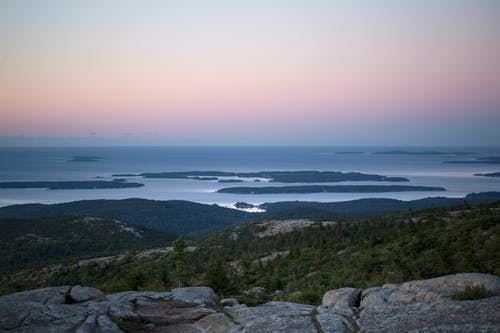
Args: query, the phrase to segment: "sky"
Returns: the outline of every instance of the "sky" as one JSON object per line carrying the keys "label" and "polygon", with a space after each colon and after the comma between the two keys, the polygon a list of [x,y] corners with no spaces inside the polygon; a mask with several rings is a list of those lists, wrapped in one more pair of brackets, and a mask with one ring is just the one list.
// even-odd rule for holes
{"label": "sky", "polygon": [[228,0],[0,0],[0,146],[31,145],[500,145],[500,1],[494,0],[365,0],[254,0],[250,1]]}

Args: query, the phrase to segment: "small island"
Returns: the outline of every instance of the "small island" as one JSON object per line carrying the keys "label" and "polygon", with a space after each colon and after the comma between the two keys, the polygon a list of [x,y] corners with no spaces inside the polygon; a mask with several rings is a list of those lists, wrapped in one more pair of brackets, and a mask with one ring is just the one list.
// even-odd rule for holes
{"label": "small island", "polygon": [[244,182],[243,180],[239,179],[219,179],[218,182],[221,183],[239,183]]}
{"label": "small island", "polygon": [[246,194],[284,194],[291,193],[298,194],[323,193],[373,193],[396,192],[423,191],[446,191],[446,189],[442,187],[416,186],[386,185],[335,185],[331,186],[327,185],[307,185],[303,186],[294,186],[272,187],[235,187],[219,189],[217,193]]}
{"label": "small island", "polygon": [[487,156],[483,157],[478,157],[474,159],[468,160],[457,160],[445,161],[442,163],[451,164],[500,164],[500,156]]}
{"label": "small island", "polygon": [[218,178],[216,177],[206,177],[195,176],[191,177],[188,177],[188,179],[200,180],[207,181],[214,180],[218,180]]}
{"label": "small island", "polygon": [[491,177],[495,178],[500,177],[500,172],[494,172],[492,173],[476,174],[474,175],[477,176],[487,177]]}
{"label": "small island", "polygon": [[70,162],[97,162],[102,160],[103,159],[102,157],[94,156],[73,156],[72,158],[67,161]]}
{"label": "small island", "polygon": [[443,155],[471,155],[475,153],[469,152],[450,152],[434,151],[428,150],[422,151],[418,151],[396,150],[391,150],[389,151],[382,151],[374,152],[371,154],[376,155],[418,155],[416,156],[423,155],[438,155],[436,156]]}
{"label": "small island", "polygon": [[218,177],[258,178],[263,179],[270,179],[271,182],[292,183],[320,183],[354,181],[396,182],[408,182],[409,180],[403,177],[391,177],[379,175],[354,172],[324,171],[270,171],[248,172],[234,172],[212,171],[189,171],[185,172],[164,172],[152,173],[130,174],[114,174],[113,177],[135,177],[152,178],[183,179],[214,180]]}
{"label": "small island", "polygon": [[255,205],[244,202],[238,202],[233,206],[239,209],[249,209],[257,207]]}
{"label": "small island", "polygon": [[34,189],[65,190],[88,189],[109,189],[132,188],[141,187],[145,184],[137,183],[131,183],[127,182],[123,179],[118,179],[111,181],[42,181],[0,182],[0,189]]}

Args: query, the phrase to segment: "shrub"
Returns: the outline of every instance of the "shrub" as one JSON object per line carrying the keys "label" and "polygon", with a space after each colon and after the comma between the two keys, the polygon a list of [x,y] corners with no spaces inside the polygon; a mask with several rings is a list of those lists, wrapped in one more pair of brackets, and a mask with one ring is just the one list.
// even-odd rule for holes
{"label": "shrub", "polygon": [[130,289],[135,291],[139,290],[140,287],[143,286],[146,280],[146,277],[144,273],[140,268],[137,268],[130,272],[127,278],[127,284]]}
{"label": "shrub", "polygon": [[459,291],[453,294],[452,297],[453,300],[461,301],[468,300],[475,300],[489,297],[494,296],[494,293],[487,289],[486,289],[484,285],[479,285],[475,286],[467,286],[463,291]]}

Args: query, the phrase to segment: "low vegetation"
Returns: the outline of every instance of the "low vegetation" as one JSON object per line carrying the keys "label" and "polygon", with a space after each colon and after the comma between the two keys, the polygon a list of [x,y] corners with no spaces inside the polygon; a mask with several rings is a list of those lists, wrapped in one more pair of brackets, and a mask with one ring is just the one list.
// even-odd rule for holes
{"label": "low vegetation", "polygon": [[478,286],[467,286],[463,291],[459,291],[455,293],[452,297],[452,299],[460,301],[471,300],[475,300],[485,298],[487,298],[495,295],[494,293],[489,290],[486,289],[484,285],[480,285]]}
{"label": "low vegetation", "polygon": [[[326,290],[349,286],[362,288],[417,279],[421,279],[461,272],[479,272],[500,275],[500,203],[476,207],[464,206],[449,208],[437,208],[414,212],[403,213],[381,218],[336,221],[332,223],[313,223],[309,226],[281,233],[274,232],[260,238],[266,226],[259,222],[245,224],[199,238],[176,241],[173,252],[138,257],[136,250],[130,250],[119,257],[102,265],[97,264],[74,266],[68,265],[44,275],[37,270],[15,272],[15,280],[8,277],[2,281],[3,292],[51,285],[80,284],[98,287],[106,292],[134,289],[153,290],[166,290],[183,285],[210,285],[223,296],[234,296],[250,304],[259,303],[271,298],[313,304],[318,304],[322,295]],[[254,295],[246,291],[255,287],[263,287],[265,292],[260,295]],[[188,246],[194,246],[193,250],[188,251]]]}

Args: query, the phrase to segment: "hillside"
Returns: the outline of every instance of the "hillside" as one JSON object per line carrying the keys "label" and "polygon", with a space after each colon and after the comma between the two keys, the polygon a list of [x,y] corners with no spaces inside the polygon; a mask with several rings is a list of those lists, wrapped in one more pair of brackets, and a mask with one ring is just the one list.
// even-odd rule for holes
{"label": "hillside", "polygon": [[[219,246],[216,251],[212,251],[211,256],[218,255],[240,272],[245,288],[251,286],[263,286],[268,290],[288,288],[301,291],[300,301],[317,302],[320,292],[327,289],[343,287],[347,285],[363,288],[386,283],[398,283],[405,280],[426,278],[463,271],[480,272],[500,275],[500,203],[476,207],[437,208],[379,218],[350,221],[308,222],[302,221],[293,228],[287,228],[293,221],[258,222],[229,229],[223,232],[206,236],[200,243],[207,247]],[[275,254],[271,265],[265,265],[271,254]]]}
{"label": "hillside", "polygon": [[70,261],[79,258],[90,258],[100,256],[108,256],[113,254],[165,245],[173,239],[173,235],[155,231],[114,220],[106,220],[90,217],[62,217],[58,218],[32,219],[27,220],[11,219],[0,219],[0,273],[14,272],[22,269],[45,266],[50,264]]}
{"label": "hillside", "polygon": [[204,234],[249,221],[277,219],[308,219],[315,220],[352,219],[368,217],[378,217],[396,213],[427,208],[467,204],[475,204],[500,201],[500,192],[486,192],[484,193],[470,194],[462,198],[432,197],[418,200],[404,201],[392,199],[364,199],[330,203],[297,201],[270,203],[265,203],[258,207],[267,211],[263,213],[250,213],[218,206],[177,200],[161,201],[142,199],[104,200],[87,200],[56,204],[28,204],[8,206],[0,208],[0,218],[23,218],[21,219],[67,216],[89,216],[107,219],[113,219],[169,233],[192,236]]}
{"label": "hillside", "polygon": [[326,203],[322,202],[312,202],[294,201],[270,203],[265,203],[258,207],[267,211],[261,218],[270,219],[310,219],[317,220],[342,219],[377,217],[402,212],[412,211],[436,207],[442,207],[467,204],[476,205],[481,203],[496,202],[500,201],[500,192],[484,192],[482,193],[471,193],[462,198],[435,197],[406,201],[393,199],[375,198]]}
{"label": "hillside", "polygon": [[251,214],[236,210],[220,207],[216,205],[207,205],[184,201],[159,201],[140,199],[127,199],[123,200],[88,200],[57,204],[31,204],[17,205],[0,208],[0,218],[35,218],[65,216],[89,216],[107,219],[115,219],[136,225],[140,225],[168,233],[181,234],[197,234],[209,232],[240,223],[249,218]]}
{"label": "hillside", "polygon": [[[206,284],[227,295],[232,295],[250,304],[254,304],[273,299],[319,304],[321,296],[326,290],[349,286],[363,288],[415,279],[421,279],[467,271],[500,275],[500,203],[485,205],[430,209],[397,214],[380,218],[316,222],[307,220],[254,222],[237,226],[193,240],[188,243],[194,247],[186,255],[189,274],[188,285]],[[2,284],[6,291],[53,285],[80,284],[95,286],[107,291],[128,290],[130,274],[141,273],[141,288],[149,290],[163,290],[177,285],[176,259],[167,251],[156,250],[144,255],[132,254],[113,258],[102,265],[88,265],[84,267],[70,267],[54,269],[49,275],[45,270],[18,271],[14,274],[16,283],[8,275]]]}

